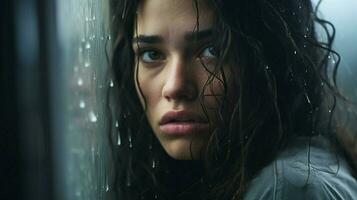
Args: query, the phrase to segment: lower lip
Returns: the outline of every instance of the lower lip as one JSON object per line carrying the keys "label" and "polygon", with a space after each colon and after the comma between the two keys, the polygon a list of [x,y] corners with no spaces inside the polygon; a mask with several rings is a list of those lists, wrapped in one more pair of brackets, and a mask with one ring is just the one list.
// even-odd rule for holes
{"label": "lower lip", "polygon": [[206,132],[209,130],[209,125],[208,123],[188,122],[172,122],[174,123],[169,123],[161,125],[160,126],[160,130],[165,133],[169,135],[187,135],[199,133]]}

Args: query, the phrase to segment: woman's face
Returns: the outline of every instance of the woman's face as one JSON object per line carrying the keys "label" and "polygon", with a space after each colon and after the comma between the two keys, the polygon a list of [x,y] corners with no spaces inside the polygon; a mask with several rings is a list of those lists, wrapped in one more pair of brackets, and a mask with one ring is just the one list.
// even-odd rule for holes
{"label": "woman's face", "polygon": [[[192,0],[144,0],[138,8],[136,29],[132,45],[138,61],[135,71],[135,81],[137,77],[136,89],[144,108],[146,100],[146,116],[156,136],[165,150],[172,158],[182,160],[199,159],[200,151],[204,141],[215,126],[219,101],[219,96],[223,94],[223,86],[216,77],[210,82],[204,91],[203,88],[209,77],[209,71],[213,71],[217,63],[216,50],[213,45],[212,30],[214,15],[204,0],[198,0],[199,17]],[[207,117],[200,103],[200,94],[202,90],[204,95],[209,95],[204,98],[203,102],[207,112]],[[197,25],[199,25],[199,29],[197,33]],[[218,72],[218,78],[222,76]]]}

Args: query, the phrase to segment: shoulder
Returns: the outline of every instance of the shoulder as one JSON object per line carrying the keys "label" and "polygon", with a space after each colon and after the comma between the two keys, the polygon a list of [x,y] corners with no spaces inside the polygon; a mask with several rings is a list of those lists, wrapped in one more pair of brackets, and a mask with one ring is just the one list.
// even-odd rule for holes
{"label": "shoulder", "polygon": [[336,199],[351,200],[357,196],[357,181],[351,175],[350,169],[345,161],[341,157],[337,157],[322,145],[313,142],[309,148],[304,141],[298,141],[297,143],[279,155],[279,157],[263,169],[250,183],[244,199],[246,200],[287,199],[293,200],[308,199],[322,200],[323,199]]}

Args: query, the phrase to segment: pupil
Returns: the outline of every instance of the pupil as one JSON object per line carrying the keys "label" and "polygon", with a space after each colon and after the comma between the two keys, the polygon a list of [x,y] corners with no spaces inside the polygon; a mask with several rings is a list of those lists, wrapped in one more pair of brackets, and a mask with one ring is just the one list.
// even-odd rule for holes
{"label": "pupil", "polygon": [[217,56],[217,52],[215,48],[213,47],[209,47],[209,49],[208,49],[211,54],[215,56]]}
{"label": "pupil", "polygon": [[154,60],[161,58],[160,57],[158,53],[154,51],[150,51],[149,53],[149,57]]}

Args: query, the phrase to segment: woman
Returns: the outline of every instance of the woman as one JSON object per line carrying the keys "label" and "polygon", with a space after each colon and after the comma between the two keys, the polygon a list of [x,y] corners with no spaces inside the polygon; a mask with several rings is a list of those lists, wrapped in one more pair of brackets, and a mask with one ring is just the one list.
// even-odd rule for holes
{"label": "woman", "polygon": [[[118,108],[112,108],[113,113],[118,114],[118,132],[118,146],[114,147],[117,173],[114,186],[119,199],[350,199],[357,196],[357,188],[353,158],[341,144],[336,129],[338,123],[332,118],[337,98],[342,98],[335,86],[337,65],[331,59],[339,57],[331,48],[333,37],[328,31],[329,23],[316,17],[310,1],[235,0],[117,0],[112,3],[114,17],[113,32],[116,37],[112,65],[118,88]],[[326,29],[327,42],[317,40],[314,22]]]}

